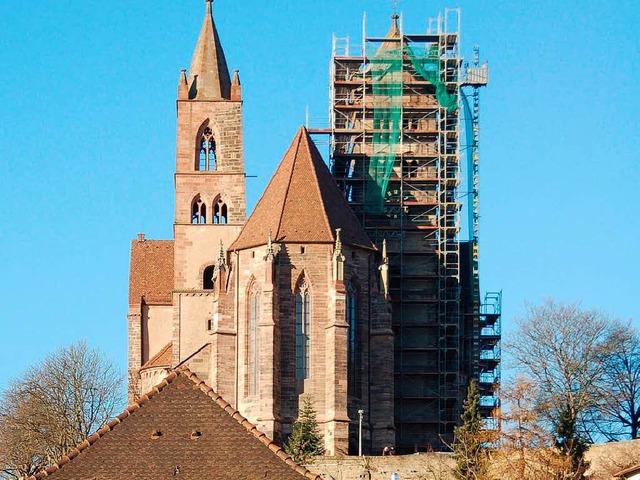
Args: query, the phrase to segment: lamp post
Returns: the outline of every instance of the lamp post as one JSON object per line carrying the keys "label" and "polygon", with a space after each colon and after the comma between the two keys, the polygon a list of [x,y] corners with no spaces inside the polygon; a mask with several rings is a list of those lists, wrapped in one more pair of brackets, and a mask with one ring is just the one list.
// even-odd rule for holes
{"label": "lamp post", "polygon": [[362,424],[363,420],[364,410],[360,409],[357,411],[359,418],[359,439],[358,454],[361,458],[362,454]]}

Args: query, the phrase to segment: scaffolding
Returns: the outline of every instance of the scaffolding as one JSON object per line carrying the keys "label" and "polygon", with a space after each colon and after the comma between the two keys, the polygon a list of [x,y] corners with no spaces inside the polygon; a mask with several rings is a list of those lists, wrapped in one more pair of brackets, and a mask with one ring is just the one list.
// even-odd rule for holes
{"label": "scaffolding", "polygon": [[[394,14],[392,28],[385,37],[368,37],[363,19],[362,47],[352,56],[350,40],[334,36],[330,78],[330,128],[310,131],[330,134],[331,168],[336,181],[373,242],[380,247],[385,239],[389,256],[393,330],[395,334],[395,403],[396,449],[406,452],[444,447],[452,441],[454,428],[459,422],[464,395],[470,378],[475,378],[485,387],[489,372],[488,359],[481,359],[483,323],[494,317],[481,315],[477,261],[477,216],[472,222],[473,256],[461,260],[461,175],[463,158],[461,135],[464,130],[462,86],[469,85],[470,69],[464,70],[459,46],[460,28],[460,10],[456,8],[429,20],[428,32],[421,34],[405,34],[400,17]],[[477,170],[472,167],[471,184],[476,192],[471,212],[477,212]],[[489,403],[487,389],[483,387],[483,402]],[[473,156],[477,160],[477,134]],[[465,131],[474,131],[473,123]]]}

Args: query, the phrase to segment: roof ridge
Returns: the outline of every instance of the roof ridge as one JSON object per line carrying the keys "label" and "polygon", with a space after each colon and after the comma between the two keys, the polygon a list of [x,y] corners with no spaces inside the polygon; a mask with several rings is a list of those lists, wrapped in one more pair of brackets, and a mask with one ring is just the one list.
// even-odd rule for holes
{"label": "roof ridge", "polygon": [[323,480],[321,476],[317,475],[298,463],[278,445],[269,438],[230,404],[219,394],[210,387],[186,366],[182,366],[177,369],[178,374],[183,374],[197,386],[204,393],[211,398],[227,413],[250,433],[264,444],[272,452],[285,463],[297,472],[311,480]]}
{"label": "roof ridge", "polygon": [[26,480],[40,480],[52,474],[74,459],[122,422],[126,418],[136,411],[153,397],[159,393],[176,378],[178,377],[178,372],[174,370],[152,389],[126,408],[122,413],[96,431],[82,442],[69,450],[57,461],[47,468],[27,478]]}
{"label": "roof ridge", "polygon": [[231,250],[244,250],[265,244],[270,231],[274,241],[280,243],[334,244],[336,239],[335,229],[342,228],[342,242],[347,245],[376,250],[333,177],[329,168],[305,127],[300,126],[290,144],[265,190],[239,235],[231,246]]}
{"label": "roof ridge", "polygon": [[[279,238],[279,234],[282,223],[291,185],[293,177],[293,173],[295,168],[297,156],[300,148],[301,138],[300,131],[297,136],[297,143],[291,164],[291,166],[288,177],[287,187],[285,190],[283,205],[283,208],[281,209],[277,226],[277,230],[274,234],[274,238]],[[289,150],[285,154],[286,157]]]}
{"label": "roof ridge", "polygon": [[[256,209],[267,196],[270,191],[272,185],[275,184],[277,175],[281,166],[283,166],[281,161],[277,167],[255,205],[253,210],[246,221],[241,231],[230,246],[229,249],[236,247],[236,244],[242,236],[250,221],[256,212]],[[282,221],[283,211],[281,211],[278,223],[277,230],[279,230]],[[286,150],[283,158],[286,157],[287,153],[292,149],[293,145],[292,143]],[[286,199],[290,183],[290,179],[283,199],[283,203]],[[274,240],[278,238],[278,231],[272,232]],[[291,178],[291,175],[287,176]]]}
{"label": "roof ridge", "polygon": [[[173,346],[173,342],[170,342],[166,345],[157,353],[142,366],[141,369],[148,368],[148,367],[159,366],[157,365],[153,365],[153,363],[159,360],[165,352],[166,353]],[[172,365],[168,365],[169,367]]]}
{"label": "roof ridge", "polygon": [[[301,129],[303,133],[302,137],[304,138],[310,157],[311,168],[314,181],[315,188],[319,196],[324,203],[325,199],[322,190],[320,187],[320,179],[318,175],[318,169],[316,168],[314,154],[313,148],[316,148],[312,141],[310,145],[310,139],[308,131],[305,126],[302,126]],[[329,232],[332,237],[334,233],[332,229],[331,223],[329,220],[327,209],[323,207],[322,212],[322,216]]]}
{"label": "roof ridge", "polygon": [[144,405],[182,374],[188,379],[227,413],[250,433],[259,440],[275,455],[295,471],[310,480],[323,480],[321,476],[317,475],[298,463],[278,445],[269,438],[252,423],[243,416],[219,394],[216,392],[186,366],[180,366],[173,370],[158,384],[128,407],[119,415],[98,430],[78,445],[67,452],[56,462],[44,470],[27,478],[26,480],[41,480],[62,468],[111,431],[125,419]]}

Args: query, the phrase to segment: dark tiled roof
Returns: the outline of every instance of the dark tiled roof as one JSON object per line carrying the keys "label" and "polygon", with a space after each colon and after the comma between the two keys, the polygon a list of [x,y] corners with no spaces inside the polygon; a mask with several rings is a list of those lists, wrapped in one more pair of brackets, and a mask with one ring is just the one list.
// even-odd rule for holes
{"label": "dark tiled roof", "polygon": [[155,355],[144,364],[141,368],[142,369],[157,367],[170,367],[172,362],[172,352],[173,354],[172,345],[172,341],[164,347]]}
{"label": "dark tiled roof", "polygon": [[333,243],[335,239],[335,229],[342,228],[341,237],[343,244],[375,249],[338,187],[306,129],[301,127],[239,236],[230,248],[239,250],[266,244],[270,231],[274,242],[291,243]]}
{"label": "dark tiled roof", "polygon": [[140,304],[142,298],[148,304],[163,304],[170,305],[172,301],[173,281],[174,274],[173,241],[141,240],[137,239],[132,241],[129,292],[129,305]]}
{"label": "dark tiled roof", "polygon": [[90,437],[45,471],[33,476],[28,480],[40,480],[48,476],[55,480],[74,479],[110,480],[123,478],[140,480],[166,478],[184,479],[275,480],[322,480],[321,478],[293,461],[291,457],[269,439],[194,374],[185,367],[174,371],[154,389],[128,408],[119,416]]}

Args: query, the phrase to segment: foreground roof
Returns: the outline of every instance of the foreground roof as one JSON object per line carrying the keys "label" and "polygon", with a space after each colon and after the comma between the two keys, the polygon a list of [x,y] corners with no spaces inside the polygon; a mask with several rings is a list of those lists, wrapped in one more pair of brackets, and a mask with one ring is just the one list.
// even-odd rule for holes
{"label": "foreground roof", "polygon": [[305,478],[312,480],[322,479],[298,464],[278,446],[270,440],[186,367],[172,372],[165,380],[111,422],[74,449],[47,470],[29,479],[40,480],[48,476],[55,480],[72,479],[111,480],[122,478],[141,480],[158,478],[236,480],[301,480]]}
{"label": "foreground roof", "polygon": [[341,228],[341,239],[344,244],[374,249],[364,230],[339,189],[305,127],[301,127],[236,241],[231,245],[231,250],[239,250],[266,244],[270,233],[274,242],[295,243],[331,243],[335,241],[336,229]]}

